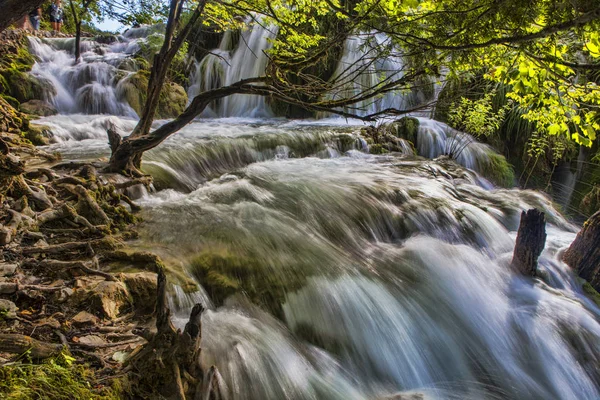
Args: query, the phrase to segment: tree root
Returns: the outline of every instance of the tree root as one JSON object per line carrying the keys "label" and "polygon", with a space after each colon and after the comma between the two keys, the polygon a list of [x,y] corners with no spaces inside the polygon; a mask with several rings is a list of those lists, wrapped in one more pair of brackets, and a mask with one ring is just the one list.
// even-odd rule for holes
{"label": "tree root", "polygon": [[48,260],[40,260],[28,259],[23,264],[24,267],[29,268],[45,269],[46,271],[61,272],[77,269],[88,275],[100,276],[109,281],[117,281],[117,279],[111,274],[92,268],[93,264],[93,261],[83,262],[85,261],[70,261]]}

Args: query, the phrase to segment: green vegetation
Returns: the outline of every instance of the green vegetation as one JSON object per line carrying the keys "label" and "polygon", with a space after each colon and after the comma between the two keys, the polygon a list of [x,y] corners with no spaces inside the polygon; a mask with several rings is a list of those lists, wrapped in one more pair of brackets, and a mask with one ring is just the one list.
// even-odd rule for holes
{"label": "green vegetation", "polygon": [[75,359],[67,354],[63,353],[40,364],[24,363],[17,363],[6,366],[0,367],[0,398],[9,400],[44,399],[69,400],[73,399],[102,400],[121,399],[119,388],[101,387],[96,387],[94,372],[85,366],[74,364]]}
{"label": "green vegetation", "polygon": [[504,187],[513,187],[515,182],[515,175],[512,167],[505,157],[491,150],[487,154],[486,160],[480,161],[479,172],[497,186]]}

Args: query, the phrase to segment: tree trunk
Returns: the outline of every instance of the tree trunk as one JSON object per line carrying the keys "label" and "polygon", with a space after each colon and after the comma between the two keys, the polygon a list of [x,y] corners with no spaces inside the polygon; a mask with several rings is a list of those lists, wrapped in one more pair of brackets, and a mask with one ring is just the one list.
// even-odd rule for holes
{"label": "tree trunk", "polygon": [[6,29],[10,25],[23,18],[24,15],[31,11],[40,7],[44,0],[0,0],[0,10],[3,10],[0,14],[0,32]]}
{"label": "tree trunk", "polygon": [[81,21],[76,22],[76,27],[75,48],[75,53],[74,51],[75,57],[75,61],[77,64],[80,60],[81,56],[81,44],[80,46],[81,40]]}
{"label": "tree trunk", "polygon": [[533,209],[522,212],[521,219],[514,251],[512,262],[513,267],[520,271],[524,276],[536,276],[537,262],[538,258],[544,248],[546,239],[545,224],[545,214],[537,209]]}
{"label": "tree trunk", "polygon": [[582,229],[578,234],[575,240],[564,254],[563,259],[568,265],[576,270],[579,276],[587,281],[599,292],[600,288],[600,210],[586,221]]}

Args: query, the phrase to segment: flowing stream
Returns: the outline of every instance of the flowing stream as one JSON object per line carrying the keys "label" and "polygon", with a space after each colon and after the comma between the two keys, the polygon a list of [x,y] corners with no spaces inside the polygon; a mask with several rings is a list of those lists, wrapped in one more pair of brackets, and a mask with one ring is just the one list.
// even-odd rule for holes
{"label": "flowing stream", "polygon": [[[181,324],[196,300],[208,307],[202,319],[202,360],[206,366],[217,365],[223,392],[230,399],[600,399],[600,309],[582,293],[581,283],[561,260],[561,254],[574,238],[577,228],[564,219],[546,196],[534,191],[495,188],[477,173],[477,162],[490,148],[475,142],[466,142],[458,164],[443,157],[452,133],[444,124],[422,118],[417,147],[419,157],[408,151],[386,155],[370,155],[366,143],[357,134],[360,123],[338,119],[304,120],[222,118],[197,120],[145,155],[143,169],[156,177],[156,191],[139,193],[144,221],[137,246],[158,252],[172,267],[172,305]],[[62,114],[38,121],[50,127],[55,139],[49,150],[61,152],[66,160],[89,159],[108,156],[106,129],[110,122],[125,135],[136,125],[135,117],[119,99],[111,68],[94,65],[110,65],[109,54],[124,54],[137,38],[132,32],[129,38],[106,46],[102,60],[89,61],[58,73],[47,69],[68,53],[48,53],[33,73],[46,74],[58,90],[54,100]],[[534,206],[546,211],[548,238],[539,266],[539,279],[524,278],[509,268],[521,211]],[[259,100],[237,97],[212,107],[213,116],[268,116]],[[219,66],[222,58],[211,59],[195,71],[196,76],[218,70],[222,81],[246,76],[234,67],[237,54],[223,41],[221,50],[231,63]],[[84,108],[78,99],[84,89],[105,94],[102,110]],[[85,68],[101,75],[96,79],[74,79]],[[83,115],[84,111],[114,115]],[[183,281],[197,283],[192,291]],[[251,43],[254,31],[244,33]]]}

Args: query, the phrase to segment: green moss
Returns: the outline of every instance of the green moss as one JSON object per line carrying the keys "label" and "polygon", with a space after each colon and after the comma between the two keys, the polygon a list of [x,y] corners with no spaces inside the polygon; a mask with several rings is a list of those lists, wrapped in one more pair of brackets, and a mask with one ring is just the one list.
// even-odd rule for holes
{"label": "green moss", "polygon": [[502,187],[510,187],[514,186],[515,178],[513,167],[508,162],[505,157],[493,151],[489,151],[485,160],[479,162],[479,172],[486,178],[496,185]]}
{"label": "green moss", "polygon": [[416,145],[417,141],[419,125],[419,119],[412,117],[404,117],[396,121],[383,125],[381,128],[384,132],[392,135],[398,138],[406,139],[414,145]]}
{"label": "green moss", "polygon": [[[125,99],[137,114],[141,115],[142,110],[147,98],[147,90],[149,79],[149,71],[141,70],[133,74],[129,75],[120,87],[120,96]],[[187,94],[182,86],[174,83],[168,83],[163,86],[160,96],[156,117],[160,119],[163,118],[172,118],[177,116],[184,111],[187,103]]]}
{"label": "green moss", "polygon": [[600,307],[600,293],[597,292],[592,286],[589,282],[585,281],[582,286],[583,292],[596,304]]}
{"label": "green moss", "polygon": [[285,281],[279,276],[273,272],[267,262],[255,256],[238,252],[233,253],[232,249],[219,246],[211,246],[211,248],[201,253],[191,261],[192,270],[195,276],[204,287],[215,303],[219,305],[223,303],[226,298],[237,293],[244,293],[252,302],[281,317],[282,311],[281,307],[287,291],[299,288],[304,282],[304,278],[290,273]]}
{"label": "green moss", "polygon": [[369,146],[369,153],[374,154],[384,154],[388,153],[388,150],[381,144],[373,144]]}
{"label": "green moss", "polygon": [[43,126],[34,125],[30,124],[28,131],[23,132],[23,137],[28,140],[34,145],[39,146],[47,145],[49,143],[48,138],[48,128]]}
{"label": "green moss", "polygon": [[119,390],[106,387],[99,390],[94,387],[95,376],[93,371],[85,366],[73,364],[74,359],[66,354],[62,354],[41,364],[14,364],[0,368],[0,398],[9,400],[26,399],[81,399],[108,400],[121,398]]}
{"label": "green moss", "polygon": [[[9,104],[16,109],[19,109],[20,105],[20,102],[16,99],[13,97],[9,95],[2,95],[2,98]],[[1,75],[0,77],[1,79]]]}

